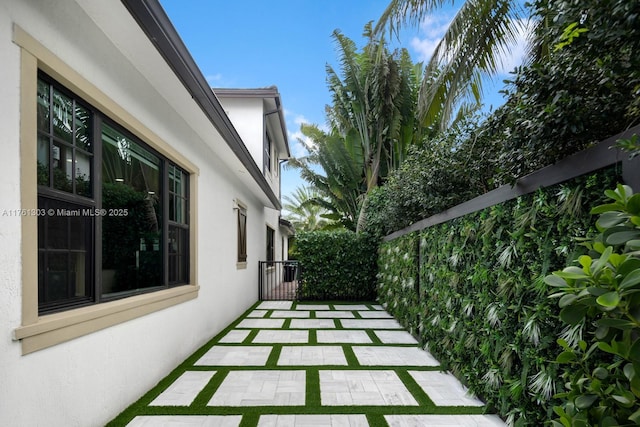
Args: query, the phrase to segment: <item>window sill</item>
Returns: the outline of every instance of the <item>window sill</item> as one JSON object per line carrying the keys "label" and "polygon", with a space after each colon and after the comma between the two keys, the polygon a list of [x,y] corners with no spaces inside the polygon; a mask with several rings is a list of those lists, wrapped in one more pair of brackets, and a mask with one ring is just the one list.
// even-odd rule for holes
{"label": "window sill", "polygon": [[40,316],[35,324],[20,326],[14,330],[14,340],[20,340],[22,345],[22,355],[28,354],[121,323],[194,299],[198,296],[199,286],[193,285],[186,285],[165,290],[131,297],[106,303],[93,305],[63,312]]}
{"label": "window sill", "polygon": [[247,269],[247,262],[237,262],[236,267],[239,270]]}

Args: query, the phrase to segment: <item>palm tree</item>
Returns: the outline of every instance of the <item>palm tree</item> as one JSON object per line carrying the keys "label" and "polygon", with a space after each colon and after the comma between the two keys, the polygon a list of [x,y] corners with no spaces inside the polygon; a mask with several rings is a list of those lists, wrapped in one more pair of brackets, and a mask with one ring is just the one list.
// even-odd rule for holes
{"label": "palm tree", "polygon": [[340,51],[340,73],[336,72],[331,66],[327,66],[328,83],[332,96],[332,105],[326,108],[331,130],[356,146],[350,149],[357,153],[356,161],[361,162],[360,166],[364,185],[361,204],[358,211],[356,231],[362,230],[369,193],[387,177],[390,171],[398,167],[405,158],[408,147],[421,137],[420,129],[416,126],[415,109],[419,80],[421,73],[421,64],[413,64],[407,50],[403,49],[389,52],[384,37],[373,35],[371,22],[365,26],[364,36],[368,37],[368,43],[359,54],[354,42],[336,30],[333,35]]}
{"label": "palm tree", "polygon": [[[418,107],[418,117],[424,125],[437,124],[441,130],[447,127],[456,113],[455,109],[465,101],[470,99],[479,105],[481,98],[483,76],[495,74],[500,67],[500,58],[514,41],[522,26],[522,8],[518,2],[511,0],[466,0],[452,21],[425,68],[419,92]],[[391,0],[374,29],[374,34],[379,34],[388,29],[391,33],[395,33],[401,25],[417,25],[430,13],[445,4],[446,0]]]}
{"label": "palm tree", "polygon": [[306,232],[320,230],[331,226],[330,221],[322,216],[328,213],[325,209],[320,206],[314,201],[321,198],[321,195],[313,188],[303,186],[297,188],[291,196],[287,195],[283,196],[284,203],[282,208],[287,212],[285,218],[291,222],[297,232]]}
{"label": "palm tree", "polygon": [[306,203],[315,205],[328,212],[322,216],[341,224],[345,228],[356,231],[356,219],[359,213],[361,198],[363,192],[362,153],[358,144],[354,142],[355,137],[352,131],[345,138],[335,132],[326,133],[314,125],[301,125],[301,133],[314,142],[313,146],[308,147],[310,152],[308,156],[300,158],[293,158],[288,161],[287,167],[292,167],[300,170],[300,175],[313,189],[320,196],[308,200]]}

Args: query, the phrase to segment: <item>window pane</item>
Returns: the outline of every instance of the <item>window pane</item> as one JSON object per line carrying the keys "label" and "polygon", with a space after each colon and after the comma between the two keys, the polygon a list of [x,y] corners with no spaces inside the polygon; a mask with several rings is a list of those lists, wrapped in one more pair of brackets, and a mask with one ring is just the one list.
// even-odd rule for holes
{"label": "window pane", "polygon": [[50,132],[49,124],[50,112],[50,91],[49,93],[50,86],[46,83],[41,80],[38,80],[38,84],[37,101],[38,105],[37,110],[37,125],[38,129],[46,132]]}
{"label": "window pane", "polygon": [[49,138],[45,136],[38,135],[37,148],[37,184],[40,185],[49,186]]}
{"label": "window pane", "polygon": [[54,141],[53,150],[53,169],[54,188],[60,190],[68,192],[72,192],[72,170],[73,152],[72,148],[63,144]]}
{"label": "window pane", "polygon": [[188,239],[188,230],[176,227],[169,227],[169,283],[173,284],[180,283],[188,283],[188,279],[187,274],[188,270],[187,265],[187,257],[188,249],[187,245]]}
{"label": "window pane", "polygon": [[123,292],[129,292],[145,288],[162,285],[162,230],[160,214],[160,159],[140,144],[109,125],[105,124],[102,130],[102,138],[103,208],[114,215],[103,216],[102,249],[102,278],[103,294],[113,294]]}
{"label": "window pane", "polygon": [[87,197],[92,197],[91,174],[91,163],[92,157],[86,154],[76,150],[75,167],[76,194]]}
{"label": "window pane", "polygon": [[68,298],[69,281],[70,277],[69,271],[68,254],[66,253],[56,254],[58,253],[53,253],[47,255],[47,263],[44,293],[41,299],[41,302],[50,302],[63,300]]}
{"label": "window pane", "polygon": [[55,90],[53,92],[53,130],[55,136],[69,143],[73,143],[73,103],[71,99]]}
{"label": "window pane", "polygon": [[76,104],[75,111],[75,145],[85,151],[92,152],[91,140],[90,133],[91,129],[90,124],[90,115],[88,110],[83,107]]}
{"label": "window pane", "polygon": [[[47,238],[46,249],[65,249],[69,248],[69,236],[68,217],[58,215],[54,213],[54,215],[48,215],[45,217],[39,217],[46,221],[46,232]],[[58,207],[59,210],[63,211],[63,208]],[[54,206],[53,204],[48,206]]]}

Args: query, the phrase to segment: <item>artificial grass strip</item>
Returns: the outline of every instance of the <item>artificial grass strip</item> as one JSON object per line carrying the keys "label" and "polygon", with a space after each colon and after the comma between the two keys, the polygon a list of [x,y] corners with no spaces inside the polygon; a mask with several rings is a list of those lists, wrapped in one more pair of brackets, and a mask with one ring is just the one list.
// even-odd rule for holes
{"label": "artificial grass strip", "polygon": [[190,407],[194,408],[201,407],[206,407],[215,392],[220,386],[230,371],[227,369],[220,369],[222,370],[217,370],[217,372],[208,383],[195,398]]}
{"label": "artificial grass strip", "polygon": [[308,341],[308,345],[316,345],[318,344],[317,339],[317,330],[315,329],[311,329],[309,330]]}
{"label": "artificial grass strip", "polygon": [[[352,347],[358,343],[339,343],[349,366],[298,366],[294,368],[306,370],[305,395],[305,406],[248,406],[234,407],[206,406],[230,371],[270,370],[281,370],[286,368],[277,365],[284,343],[262,344],[271,346],[272,350],[264,366],[194,366],[195,362],[201,358],[207,351],[254,310],[261,302],[257,302],[242,315],[190,356],[152,389],[136,402],[131,405],[110,423],[109,427],[124,426],[138,415],[243,415],[240,427],[256,427],[261,415],[272,414],[365,414],[370,426],[377,427],[388,426],[383,415],[396,414],[420,415],[425,414],[482,414],[487,412],[487,407],[437,407],[407,371],[412,370],[441,370],[441,367],[405,366],[360,366]],[[420,406],[322,406],[319,371],[330,368],[332,370],[393,370]],[[216,370],[217,372],[203,389],[199,393],[191,405],[186,407],[151,407],[147,405],[168,387],[187,370]],[[242,343],[228,343],[223,345],[252,345],[261,328],[253,328]],[[308,344],[291,343],[287,346],[304,345],[317,345],[317,330],[309,328]],[[391,345],[382,343],[372,329],[363,329],[375,346]],[[290,326],[292,318],[286,318],[282,330],[292,330]],[[334,317],[335,330],[344,330],[339,319]],[[326,303],[334,311],[341,308],[338,304]],[[310,318],[316,318],[316,310],[310,310]],[[274,310],[267,310],[266,318],[270,317]],[[359,318],[358,310],[349,310]],[[290,309],[305,308],[296,304]],[[374,310],[371,304],[367,304],[369,310]]]}

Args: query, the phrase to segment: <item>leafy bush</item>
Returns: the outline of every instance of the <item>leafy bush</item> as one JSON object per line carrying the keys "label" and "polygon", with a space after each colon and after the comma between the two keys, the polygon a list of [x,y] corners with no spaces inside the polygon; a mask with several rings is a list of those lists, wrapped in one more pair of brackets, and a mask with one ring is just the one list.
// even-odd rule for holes
{"label": "leafy bush", "polygon": [[560,1],[536,0],[532,6],[539,23],[536,32],[541,48],[537,60],[516,70],[504,90],[507,103],[485,118],[472,117],[458,123],[448,131],[413,148],[405,162],[389,176],[384,189],[378,192],[368,212],[369,232],[385,235],[505,184],[514,183],[518,178],[584,149],[593,144],[640,122],[640,0],[572,0]]}
{"label": "leafy bush", "polygon": [[571,0],[554,2],[536,0],[534,11],[543,24],[538,26],[537,38],[548,46],[548,53],[530,66],[520,68],[506,91],[509,102],[494,113],[493,120],[485,127],[494,139],[503,141],[504,147],[499,160],[498,180],[512,182],[528,173],[552,163],[611,135],[623,131],[640,120],[640,49],[640,0]]}
{"label": "leafy bush", "polygon": [[370,235],[341,230],[341,231],[300,233],[296,238],[297,246],[296,256],[300,264],[301,272],[301,284],[298,298],[305,300],[375,300],[376,294],[376,281],[378,240]]}
{"label": "leafy bush", "polygon": [[616,189],[605,192],[614,202],[596,207],[591,213],[601,214],[596,224],[601,234],[585,242],[590,254],[581,256],[578,260],[580,266],[572,265],[547,277],[545,281],[558,290],[551,296],[559,298],[560,318],[569,327],[579,331],[580,341],[571,343],[564,339],[557,341],[563,350],[555,359],[561,366],[562,377],[566,390],[556,396],[563,401],[553,409],[560,418],[553,421],[554,426],[590,425],[613,426],[640,425],[640,194],[634,195],[630,187],[618,185]]}
{"label": "leafy bush", "polygon": [[[600,188],[612,186],[616,179],[615,171],[609,170],[559,185],[382,244],[380,252],[379,300],[410,330],[418,330],[421,340],[438,359],[473,391],[512,423],[540,425],[553,416],[552,407],[560,402],[552,398],[561,386],[558,382],[559,368],[553,361],[560,350],[555,340],[559,334],[568,341],[574,340],[575,329],[564,327],[558,318],[558,308],[548,297],[548,289],[543,277],[581,255],[587,250],[576,243],[574,236],[584,236],[597,231],[592,228],[589,207],[604,200]],[[419,241],[420,253],[418,292],[406,284],[415,276],[415,257],[411,255],[412,241]]]}

